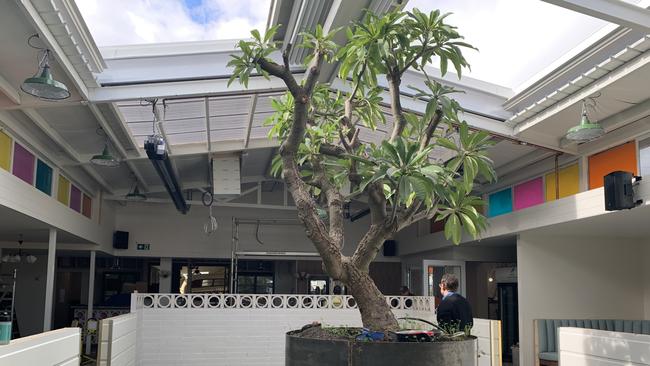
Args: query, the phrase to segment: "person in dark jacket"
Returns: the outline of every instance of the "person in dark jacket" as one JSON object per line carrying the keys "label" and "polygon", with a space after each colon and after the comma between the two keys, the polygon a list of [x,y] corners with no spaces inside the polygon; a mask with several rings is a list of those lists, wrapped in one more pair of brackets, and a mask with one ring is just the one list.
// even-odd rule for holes
{"label": "person in dark jacket", "polygon": [[473,326],[473,318],[471,306],[467,300],[461,295],[457,293],[459,284],[457,277],[452,274],[444,274],[439,285],[443,298],[437,309],[437,320],[439,325],[445,329],[455,329],[459,331],[464,331]]}

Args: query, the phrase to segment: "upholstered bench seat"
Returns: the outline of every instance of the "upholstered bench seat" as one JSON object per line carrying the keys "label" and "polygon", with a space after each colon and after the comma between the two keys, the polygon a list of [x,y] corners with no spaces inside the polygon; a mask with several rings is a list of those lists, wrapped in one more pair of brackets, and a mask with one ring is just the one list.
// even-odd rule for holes
{"label": "upholstered bench seat", "polygon": [[558,360],[558,341],[557,336],[559,327],[571,327],[593,329],[627,333],[642,334],[650,335],[650,320],[621,320],[599,319],[540,319],[535,320],[537,332],[536,347],[537,354],[541,364],[555,364]]}

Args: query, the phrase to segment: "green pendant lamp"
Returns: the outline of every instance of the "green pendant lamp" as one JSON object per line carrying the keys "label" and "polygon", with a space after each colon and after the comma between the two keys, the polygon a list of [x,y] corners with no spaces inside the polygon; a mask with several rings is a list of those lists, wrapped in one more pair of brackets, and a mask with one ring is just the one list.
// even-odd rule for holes
{"label": "green pendant lamp", "polygon": [[95,155],[90,159],[90,162],[95,165],[99,166],[112,167],[116,167],[120,165],[120,162],[110,154],[107,143],[105,146],[101,154]]}
{"label": "green pendant lamp", "polygon": [[593,123],[590,121],[587,115],[586,101],[583,99],[582,110],[582,115],[580,124],[569,129],[565,137],[569,140],[577,142],[586,142],[603,136],[605,132],[601,125],[597,122]]}
{"label": "green pendant lamp", "polygon": [[65,84],[54,79],[51,74],[49,63],[49,49],[43,49],[44,54],[40,63],[39,64],[39,70],[35,76],[26,79],[21,85],[21,90],[28,94],[42,99],[51,100],[61,100],[69,98],[71,94]]}
{"label": "green pendant lamp", "polygon": [[145,201],[147,198],[145,194],[140,193],[136,182],[134,189],[125,196],[126,201]]}

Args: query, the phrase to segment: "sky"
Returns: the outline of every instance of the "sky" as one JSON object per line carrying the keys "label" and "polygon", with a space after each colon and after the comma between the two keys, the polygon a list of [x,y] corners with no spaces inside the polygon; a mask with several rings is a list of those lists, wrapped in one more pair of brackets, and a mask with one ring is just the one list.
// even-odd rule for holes
{"label": "sky", "polygon": [[251,29],[265,30],[271,0],[75,0],[95,41],[99,47],[120,45],[209,40],[249,38]]}
{"label": "sky", "polygon": [[435,0],[410,0],[406,7],[407,11],[415,7],[423,11],[432,11],[433,4],[443,12],[454,13],[446,19],[449,24],[456,26],[467,42],[480,50],[463,52],[471,66],[471,72],[463,74],[471,77],[507,87],[517,91],[526,86],[528,81],[609,23],[537,0]]}

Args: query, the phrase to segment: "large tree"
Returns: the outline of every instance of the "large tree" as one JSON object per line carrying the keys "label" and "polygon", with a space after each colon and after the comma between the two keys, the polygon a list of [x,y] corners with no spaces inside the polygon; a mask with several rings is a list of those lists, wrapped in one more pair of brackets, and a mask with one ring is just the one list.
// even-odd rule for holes
{"label": "large tree", "polygon": [[[299,217],[323,261],[324,268],[331,277],[344,283],[357,302],[364,326],[376,330],[397,330],[398,324],[383,296],[369,275],[369,266],[386,240],[415,222],[428,219],[445,220],[444,233],[447,239],[459,244],[463,230],[475,237],[485,226],[485,219],[475,208],[483,202],[471,194],[476,179],[493,180],[495,176],[491,161],[484,152],[491,143],[489,133],[471,131],[459,117],[461,106],[449,95],[457,91],[429,77],[426,65],[434,61],[439,62],[441,75],[445,76],[449,64],[453,65],[459,78],[463,68],[468,67],[460,48],[472,48],[438,10],[425,14],[415,9],[411,12],[392,12],[380,17],[368,13],[361,22],[347,29],[347,44],[340,46],[333,41],[335,30],[325,34],[319,24],[313,33],[303,33],[301,47],[311,50],[305,61],[307,69],[303,79],[297,80],[291,70],[288,55],[293,45],[274,42],[274,35],[279,26],[271,27],[263,37],[256,29],[251,32],[253,39],[239,41],[240,55],[233,55],[229,65],[234,68],[232,78],[246,85],[252,74],[281,78],[289,89],[283,97],[273,101],[275,113],[269,120],[272,125],[271,134],[281,142],[278,158],[274,160],[273,169],[281,174],[295,202]],[[352,256],[344,255],[344,204],[354,199],[367,203],[370,211],[370,223],[367,231],[358,243]],[[425,77],[424,85],[409,86],[413,95],[426,103],[425,113],[417,114],[402,108],[401,76],[409,69],[420,71]],[[348,93],[318,82],[322,64],[338,62],[338,77],[348,85]],[[361,141],[360,126],[374,130],[378,125],[392,126],[381,141]],[[270,56],[281,49],[283,63],[275,63]],[[387,122],[381,104],[390,105],[390,118]],[[380,77],[387,80],[388,92],[377,84]],[[446,151],[444,159],[436,153],[441,148]]]}

